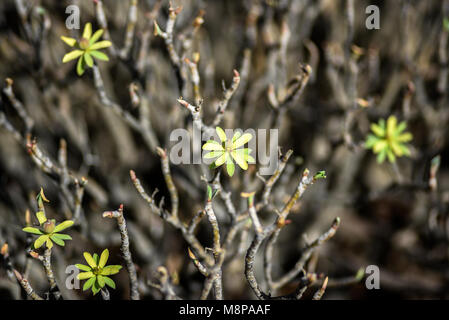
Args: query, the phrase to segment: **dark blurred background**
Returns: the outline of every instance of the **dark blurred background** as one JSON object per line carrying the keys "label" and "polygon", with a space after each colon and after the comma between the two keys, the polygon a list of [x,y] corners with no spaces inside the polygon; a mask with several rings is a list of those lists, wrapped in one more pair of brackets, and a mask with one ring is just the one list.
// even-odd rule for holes
{"label": "dark blurred background", "polygon": [[[240,85],[230,101],[221,128],[279,128],[279,144],[284,152],[291,148],[294,153],[272,193],[272,203],[280,209],[295,188],[305,166],[312,171],[326,170],[327,178],[312,185],[288,218],[293,221],[283,231],[275,247],[273,270],[275,279],[291,269],[299,258],[304,243],[325,231],[337,215],[341,218],[341,226],[336,235],[317,250],[309,262],[308,269],[328,275],[330,279],[349,279],[349,285],[329,286],[324,299],[448,299],[449,180],[448,155],[448,31],[442,22],[449,16],[449,2],[445,0],[415,1],[314,0],[172,1],[172,7],[182,6],[173,32],[175,48],[181,60],[182,91],[163,39],[153,34],[153,20],[165,31],[169,9],[168,1],[138,0],[137,23],[127,52],[117,53],[125,47],[130,1],[104,0],[103,7],[114,48],[106,50],[111,61],[98,63],[108,97],[134,117],[141,116],[143,107],[133,105],[129,87],[134,83],[148,112],[143,117],[149,120],[159,146],[168,148],[171,130],[191,127],[190,113],[176,101],[180,96],[193,104],[195,98],[190,69],[184,57],[193,62],[196,51],[200,53],[198,65],[204,121],[210,123],[223,96],[222,81],[230,87],[234,68],[241,73]],[[165,205],[170,208],[170,199],[161,170],[159,158],[141,132],[134,129],[100,99],[91,68],[81,77],[77,76],[74,62],[62,64],[62,56],[70,50],[60,39],[61,35],[80,38],[82,30],[69,30],[65,27],[66,7],[74,3],[80,7],[81,27],[92,21],[94,31],[100,28],[95,1],[6,0],[0,2],[0,79],[3,89],[0,105],[0,245],[8,242],[10,255],[16,269],[29,272],[29,281],[40,294],[49,288],[40,262],[26,257],[27,240],[24,231],[26,210],[36,211],[35,196],[42,186],[50,203],[46,204],[47,215],[60,221],[73,217],[73,208],[64,193],[74,194],[77,186],[53,173],[47,174],[30,156],[27,145],[34,139],[45,156],[74,176],[88,179],[81,205],[81,224],[68,230],[73,239],[63,248],[54,249],[53,259],[58,281],[63,288],[65,265],[83,262],[82,251],[100,252],[106,247],[111,251],[110,263],[120,264],[120,237],[115,222],[101,217],[103,210],[114,210],[123,202],[131,240],[131,249],[141,283],[143,298],[161,298],[147,283],[161,265],[165,265],[172,276],[177,295],[184,298],[198,299],[205,279],[194,267],[187,254],[187,246],[180,233],[153,214],[134,188],[128,170],[134,170],[149,194],[158,187],[157,202],[165,195]],[[387,162],[378,165],[372,152],[363,148],[370,124],[391,115],[406,121],[414,139],[410,144],[411,156],[398,159],[395,166]],[[200,179],[205,169],[197,165],[170,165],[180,199],[180,216],[187,223],[204,204],[206,184]],[[225,299],[255,298],[244,277],[244,256],[239,256],[223,268],[224,294]],[[240,191],[259,190],[264,186],[256,176],[257,164],[229,179],[222,171],[223,187],[230,192],[239,213],[247,209]],[[285,96],[291,83],[300,72],[299,63],[311,65],[312,73],[301,95],[288,104],[280,117],[271,107],[267,92],[272,88],[279,97]],[[357,284],[350,280],[361,268],[376,264],[380,269],[380,290],[366,290],[363,280]],[[24,297],[16,281],[0,268],[0,299],[18,299]],[[129,298],[127,273],[124,269],[116,278],[117,290],[111,291],[111,299]],[[365,25],[367,6],[375,4],[380,10],[380,30],[368,30]],[[205,246],[212,246],[210,226],[203,220],[196,234]],[[229,220],[224,203],[219,198],[213,205],[224,231]],[[27,127],[7,91],[10,87],[34,125]],[[442,162],[436,174],[437,187],[430,187],[431,160],[439,154]],[[92,294],[62,289],[68,299],[91,298]],[[264,210],[259,213],[265,225],[272,221],[274,213]],[[61,160],[61,140],[67,145],[67,166]],[[256,274],[263,283],[261,256],[256,262]],[[287,294],[297,286],[294,281],[278,292]],[[197,16],[205,20],[199,28],[191,28]]]}

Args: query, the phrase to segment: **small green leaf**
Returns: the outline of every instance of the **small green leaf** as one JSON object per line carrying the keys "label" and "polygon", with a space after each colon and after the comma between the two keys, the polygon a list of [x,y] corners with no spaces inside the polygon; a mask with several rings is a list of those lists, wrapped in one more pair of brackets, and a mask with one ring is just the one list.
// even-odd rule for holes
{"label": "small green leaf", "polygon": [[41,230],[38,229],[33,227],[26,227],[22,229],[23,231],[34,234],[41,235],[43,234]]}
{"label": "small green leaf", "polygon": [[252,139],[253,135],[249,133],[245,133],[234,142],[233,143],[233,149],[238,148],[242,146]]}
{"label": "small green leaf", "polygon": [[372,124],[371,125],[371,129],[375,134],[376,136],[380,137],[384,137],[385,133],[385,130],[379,125],[374,123]]}
{"label": "small green leaf", "polygon": [[71,47],[73,47],[76,43],[77,42],[76,39],[68,37],[62,36],[61,35],[60,39],[65,42],[65,43]]}
{"label": "small green leaf", "polygon": [[370,149],[379,141],[379,138],[374,135],[370,134],[370,136],[369,134],[365,143],[365,148]]}
{"label": "small green leaf", "polygon": [[386,157],[386,149],[384,149],[380,151],[377,157],[377,162],[379,163],[383,163]]}
{"label": "small green leaf", "polygon": [[207,194],[208,200],[211,200],[212,198],[212,193],[213,195],[212,188],[212,187],[208,185],[207,186]]}
{"label": "small green leaf", "polygon": [[106,264],[109,256],[109,252],[108,249],[105,249],[102,253],[98,264],[99,268],[103,268]]}
{"label": "small green leaf", "polygon": [[408,142],[412,140],[413,138],[412,134],[408,132],[406,133],[404,133],[400,135],[396,138],[396,141],[401,142]]}
{"label": "small green leaf", "polygon": [[49,250],[50,249],[53,247],[53,243],[50,238],[49,236],[46,241],[46,246]]}
{"label": "small green leaf", "polygon": [[108,265],[110,266],[105,266],[102,270],[101,274],[104,275],[113,275],[119,272],[122,267],[121,265]]}
{"label": "small green leaf", "polygon": [[215,165],[218,167],[224,164],[226,161],[228,157],[228,153],[226,152],[224,153],[220,156],[220,157],[215,160]]}
{"label": "small green leaf", "polygon": [[82,37],[88,40],[89,40],[92,34],[92,26],[90,22],[88,22],[87,24],[86,22],[83,32]]}
{"label": "small green leaf", "polygon": [[85,52],[87,53],[84,53],[84,58],[87,65],[87,66],[92,67],[93,67],[93,60],[89,53]]}
{"label": "small green leaf", "polygon": [[98,51],[94,51],[96,50],[88,52],[91,53],[89,54],[96,58],[100,60],[107,61],[109,61],[109,59],[107,55],[102,52]]}
{"label": "small green leaf", "polygon": [[[95,281],[92,287],[92,291],[95,296],[101,289],[98,283],[98,281]],[[95,278],[96,280],[98,279],[96,278]]]}
{"label": "small green leaf", "polygon": [[65,245],[64,241],[56,236],[52,235],[51,237],[50,235],[50,239],[55,243],[60,246],[65,246]]}
{"label": "small green leaf", "polygon": [[442,156],[438,155],[434,157],[433,157],[431,161],[431,166],[434,167],[439,167],[441,162],[441,157]]}
{"label": "small green leaf", "polygon": [[98,283],[100,288],[103,288],[105,286],[105,282],[104,279],[102,275],[98,275],[97,278]]}
{"label": "small green leaf", "polygon": [[87,271],[89,272],[83,272],[79,273],[77,277],[79,281],[80,280],[83,280],[88,279],[94,277],[94,273],[91,271]]}
{"label": "small green leaf", "polygon": [[39,237],[35,240],[34,244],[34,248],[37,249],[41,247],[47,240],[50,237],[47,235],[43,235]]}
{"label": "small green leaf", "polygon": [[102,35],[104,31],[103,29],[98,29],[100,30],[97,30],[89,40],[89,44],[91,45],[97,41]]}
{"label": "small green leaf", "polygon": [[314,179],[325,179],[326,177],[326,173],[324,170],[322,171],[317,172],[314,176]]}
{"label": "small green leaf", "polygon": [[158,25],[156,21],[154,21],[154,35],[157,36],[161,36],[163,33],[159,26]]}
{"label": "small green leaf", "polygon": [[209,159],[216,158],[223,155],[224,151],[212,151],[208,153],[203,156],[204,159]]}
{"label": "small green leaf", "polygon": [[217,126],[216,128],[216,132],[218,136],[221,141],[221,142],[225,142],[227,138],[225,133],[223,129]]}
{"label": "small green leaf", "polygon": [[219,167],[217,166],[216,166],[215,162],[214,162],[210,164],[209,167],[212,171],[213,170]]}
{"label": "small green leaf", "polygon": [[40,225],[41,225],[47,221],[47,219],[44,212],[42,211],[38,211],[36,214],[36,216],[38,220]]}
{"label": "small green leaf", "polygon": [[84,51],[80,50],[74,50],[64,55],[62,62],[65,63],[78,58],[79,57],[83,55]]}
{"label": "small green leaf", "polygon": [[355,276],[355,279],[358,281],[362,280],[365,275],[365,268],[361,267],[363,268],[360,268],[357,272]]}
{"label": "small green leaf", "polygon": [[375,153],[379,153],[379,152],[388,148],[388,144],[387,140],[377,140],[379,141],[375,143],[373,147],[373,152]]}
{"label": "small green leaf", "polygon": [[78,61],[77,66],[77,74],[80,76],[84,74],[85,70],[85,65],[83,64],[85,64],[83,56],[81,56]]}
{"label": "small green leaf", "polygon": [[62,240],[72,240],[72,237],[70,235],[57,233],[53,233],[53,236],[57,237]]}
{"label": "small green leaf", "polygon": [[229,160],[227,162],[227,171],[230,177],[234,176],[235,166],[231,159],[229,157]]}
{"label": "small green leaf", "polygon": [[400,134],[406,129],[407,125],[405,121],[402,121],[397,127],[395,130],[394,135],[396,136]]}
{"label": "small green leaf", "polygon": [[97,265],[91,254],[87,252],[84,252],[83,254],[85,259],[89,266],[93,268],[97,267]]}
{"label": "small green leaf", "polygon": [[241,169],[246,170],[248,169],[248,165],[246,161],[245,162],[244,149],[236,149],[238,150],[234,150],[231,152],[231,156],[240,167]]}
{"label": "small green leaf", "polygon": [[449,20],[448,18],[444,18],[443,21],[443,26],[445,31],[449,32]]}
{"label": "small green leaf", "polygon": [[95,262],[97,265],[98,266],[99,261],[99,257],[97,253],[94,253],[93,256],[93,258]]}
{"label": "small green leaf", "polygon": [[387,149],[387,154],[388,160],[392,163],[394,163],[396,158],[392,151],[390,150],[392,149]]}
{"label": "small green leaf", "polygon": [[221,143],[218,142],[213,140],[209,140],[203,145],[202,149],[204,150],[217,151],[224,151],[224,149]]}
{"label": "small green leaf", "polygon": [[232,139],[233,144],[242,134],[240,131],[237,131],[237,133],[236,131],[234,135]]}
{"label": "small green leaf", "polygon": [[106,48],[112,45],[112,43],[110,41],[105,40],[95,43],[89,47],[89,50],[96,50],[104,48]]}

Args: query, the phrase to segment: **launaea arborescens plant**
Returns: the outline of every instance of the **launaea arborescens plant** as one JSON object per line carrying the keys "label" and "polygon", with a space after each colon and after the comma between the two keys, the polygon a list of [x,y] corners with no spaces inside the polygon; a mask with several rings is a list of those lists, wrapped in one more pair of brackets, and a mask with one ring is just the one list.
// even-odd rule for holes
{"label": "launaea arborescens plant", "polygon": [[252,139],[252,136],[249,132],[242,135],[239,131],[235,133],[232,139],[228,140],[223,129],[219,127],[216,127],[216,132],[221,142],[218,142],[213,140],[209,140],[203,145],[202,149],[210,152],[204,155],[205,159],[217,158],[211,166],[214,168],[218,167],[226,163],[226,167],[228,174],[232,177],[235,170],[234,160],[243,170],[248,170],[248,161],[255,162],[254,158],[250,154],[252,149],[246,148],[240,148],[246,143]]}
{"label": "launaea arborescens plant", "polygon": [[398,124],[396,116],[391,116],[386,120],[380,119],[377,125],[376,123],[371,124],[371,129],[374,134],[369,134],[365,143],[365,147],[368,149],[372,149],[375,154],[377,154],[377,161],[380,163],[384,162],[386,156],[390,162],[394,163],[397,157],[410,156],[410,151],[406,143],[412,140],[413,138],[412,134],[408,132],[404,132],[407,126],[405,120]]}
{"label": "launaea arborescens plant", "polygon": [[65,246],[64,240],[72,240],[71,236],[64,234],[58,233],[72,226],[74,222],[70,220],[67,220],[57,225],[55,220],[53,219],[48,220],[46,216],[44,207],[43,202],[49,202],[46,198],[44,194],[42,188],[40,192],[36,197],[38,205],[38,212],[35,214],[39,222],[39,228],[35,227],[26,227],[22,229],[24,231],[28,233],[34,234],[39,236],[34,243],[34,248],[37,249],[41,247],[45,243],[47,249],[51,249],[53,246],[53,242],[60,246]]}
{"label": "launaea arborescens plant", "polygon": [[88,265],[76,264],[76,267],[82,271],[77,276],[79,280],[87,280],[83,286],[83,290],[85,291],[91,288],[94,295],[95,295],[106,285],[107,285],[115,290],[115,285],[114,281],[107,276],[113,275],[118,273],[122,267],[121,265],[112,265],[106,266],[107,261],[109,257],[109,252],[107,248],[102,252],[100,257],[96,253],[92,256],[89,252],[84,252],[84,257]]}
{"label": "launaea arborescens plant", "polygon": [[65,63],[78,58],[77,67],[77,73],[80,77],[85,71],[86,65],[89,67],[93,66],[94,62],[93,58],[105,61],[109,60],[108,56],[104,53],[97,50],[106,48],[111,46],[111,42],[107,40],[98,41],[102,35],[104,31],[103,29],[98,29],[92,36],[92,27],[91,23],[86,23],[81,39],[77,40],[69,37],[61,36],[61,40],[71,47],[76,49],[64,55],[62,62]]}

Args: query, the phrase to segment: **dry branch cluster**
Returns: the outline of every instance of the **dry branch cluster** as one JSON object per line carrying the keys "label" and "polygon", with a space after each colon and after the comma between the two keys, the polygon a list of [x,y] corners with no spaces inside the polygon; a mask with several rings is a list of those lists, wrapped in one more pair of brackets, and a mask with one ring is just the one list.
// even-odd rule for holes
{"label": "dry branch cluster", "polygon": [[[103,299],[206,299],[257,298],[261,299],[338,298],[365,298],[377,294],[366,290],[362,280],[364,267],[371,264],[380,266],[382,291],[398,297],[446,297],[449,229],[447,152],[448,124],[448,31],[443,28],[443,19],[449,16],[449,1],[388,1],[381,5],[381,30],[365,29],[365,9],[369,1],[339,0],[262,0],[224,1],[106,0],[40,1],[9,0],[0,2],[0,77],[3,81],[0,108],[0,243],[1,247],[0,298],[65,299],[89,298],[88,294],[65,288],[66,266],[80,262],[83,251],[98,252],[109,247],[111,262],[125,266],[117,277],[117,290],[102,291]],[[220,168],[211,171],[206,164],[172,164],[170,133],[179,127],[194,131],[193,125],[208,135],[218,126],[231,129],[279,129],[278,165],[271,176],[261,176],[258,162],[230,177]],[[104,30],[103,38],[113,43],[107,50],[110,61],[96,63],[78,78],[73,63],[61,64],[66,49],[60,35],[79,38],[82,30],[68,30],[65,25],[65,7],[70,4],[79,5],[82,25],[88,22]],[[393,114],[407,122],[415,137],[410,158],[401,159],[393,166],[376,164],[375,157],[362,147],[371,123]],[[31,251],[33,239],[20,229],[34,225],[35,197],[42,186],[51,202],[46,206],[47,216],[74,221],[66,247]]]}

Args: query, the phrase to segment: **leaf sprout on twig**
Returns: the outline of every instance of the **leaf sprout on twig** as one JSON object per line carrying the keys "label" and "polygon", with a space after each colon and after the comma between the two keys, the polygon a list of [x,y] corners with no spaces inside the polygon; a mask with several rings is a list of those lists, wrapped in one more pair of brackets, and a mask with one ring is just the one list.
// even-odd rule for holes
{"label": "leaf sprout on twig", "polygon": [[61,39],[68,45],[76,49],[64,55],[62,62],[65,63],[75,59],[79,58],[77,64],[77,74],[80,76],[84,74],[86,66],[93,67],[94,61],[92,57],[101,60],[105,61],[109,61],[108,56],[104,53],[97,50],[106,48],[112,45],[111,41],[105,40],[97,42],[105,31],[102,29],[97,30],[92,36],[92,27],[91,23],[86,23],[82,36],[82,38],[78,41],[73,38],[62,36],[61,35]]}
{"label": "leaf sprout on twig", "polygon": [[377,162],[382,164],[387,156],[390,163],[395,163],[397,157],[410,156],[410,152],[409,147],[404,143],[411,141],[413,138],[412,134],[404,131],[407,125],[405,121],[397,124],[397,119],[395,116],[391,116],[385,121],[384,119],[380,119],[378,124],[374,123],[371,124],[371,129],[374,134],[369,134],[365,143],[365,148],[372,149],[375,154],[377,154]]}

